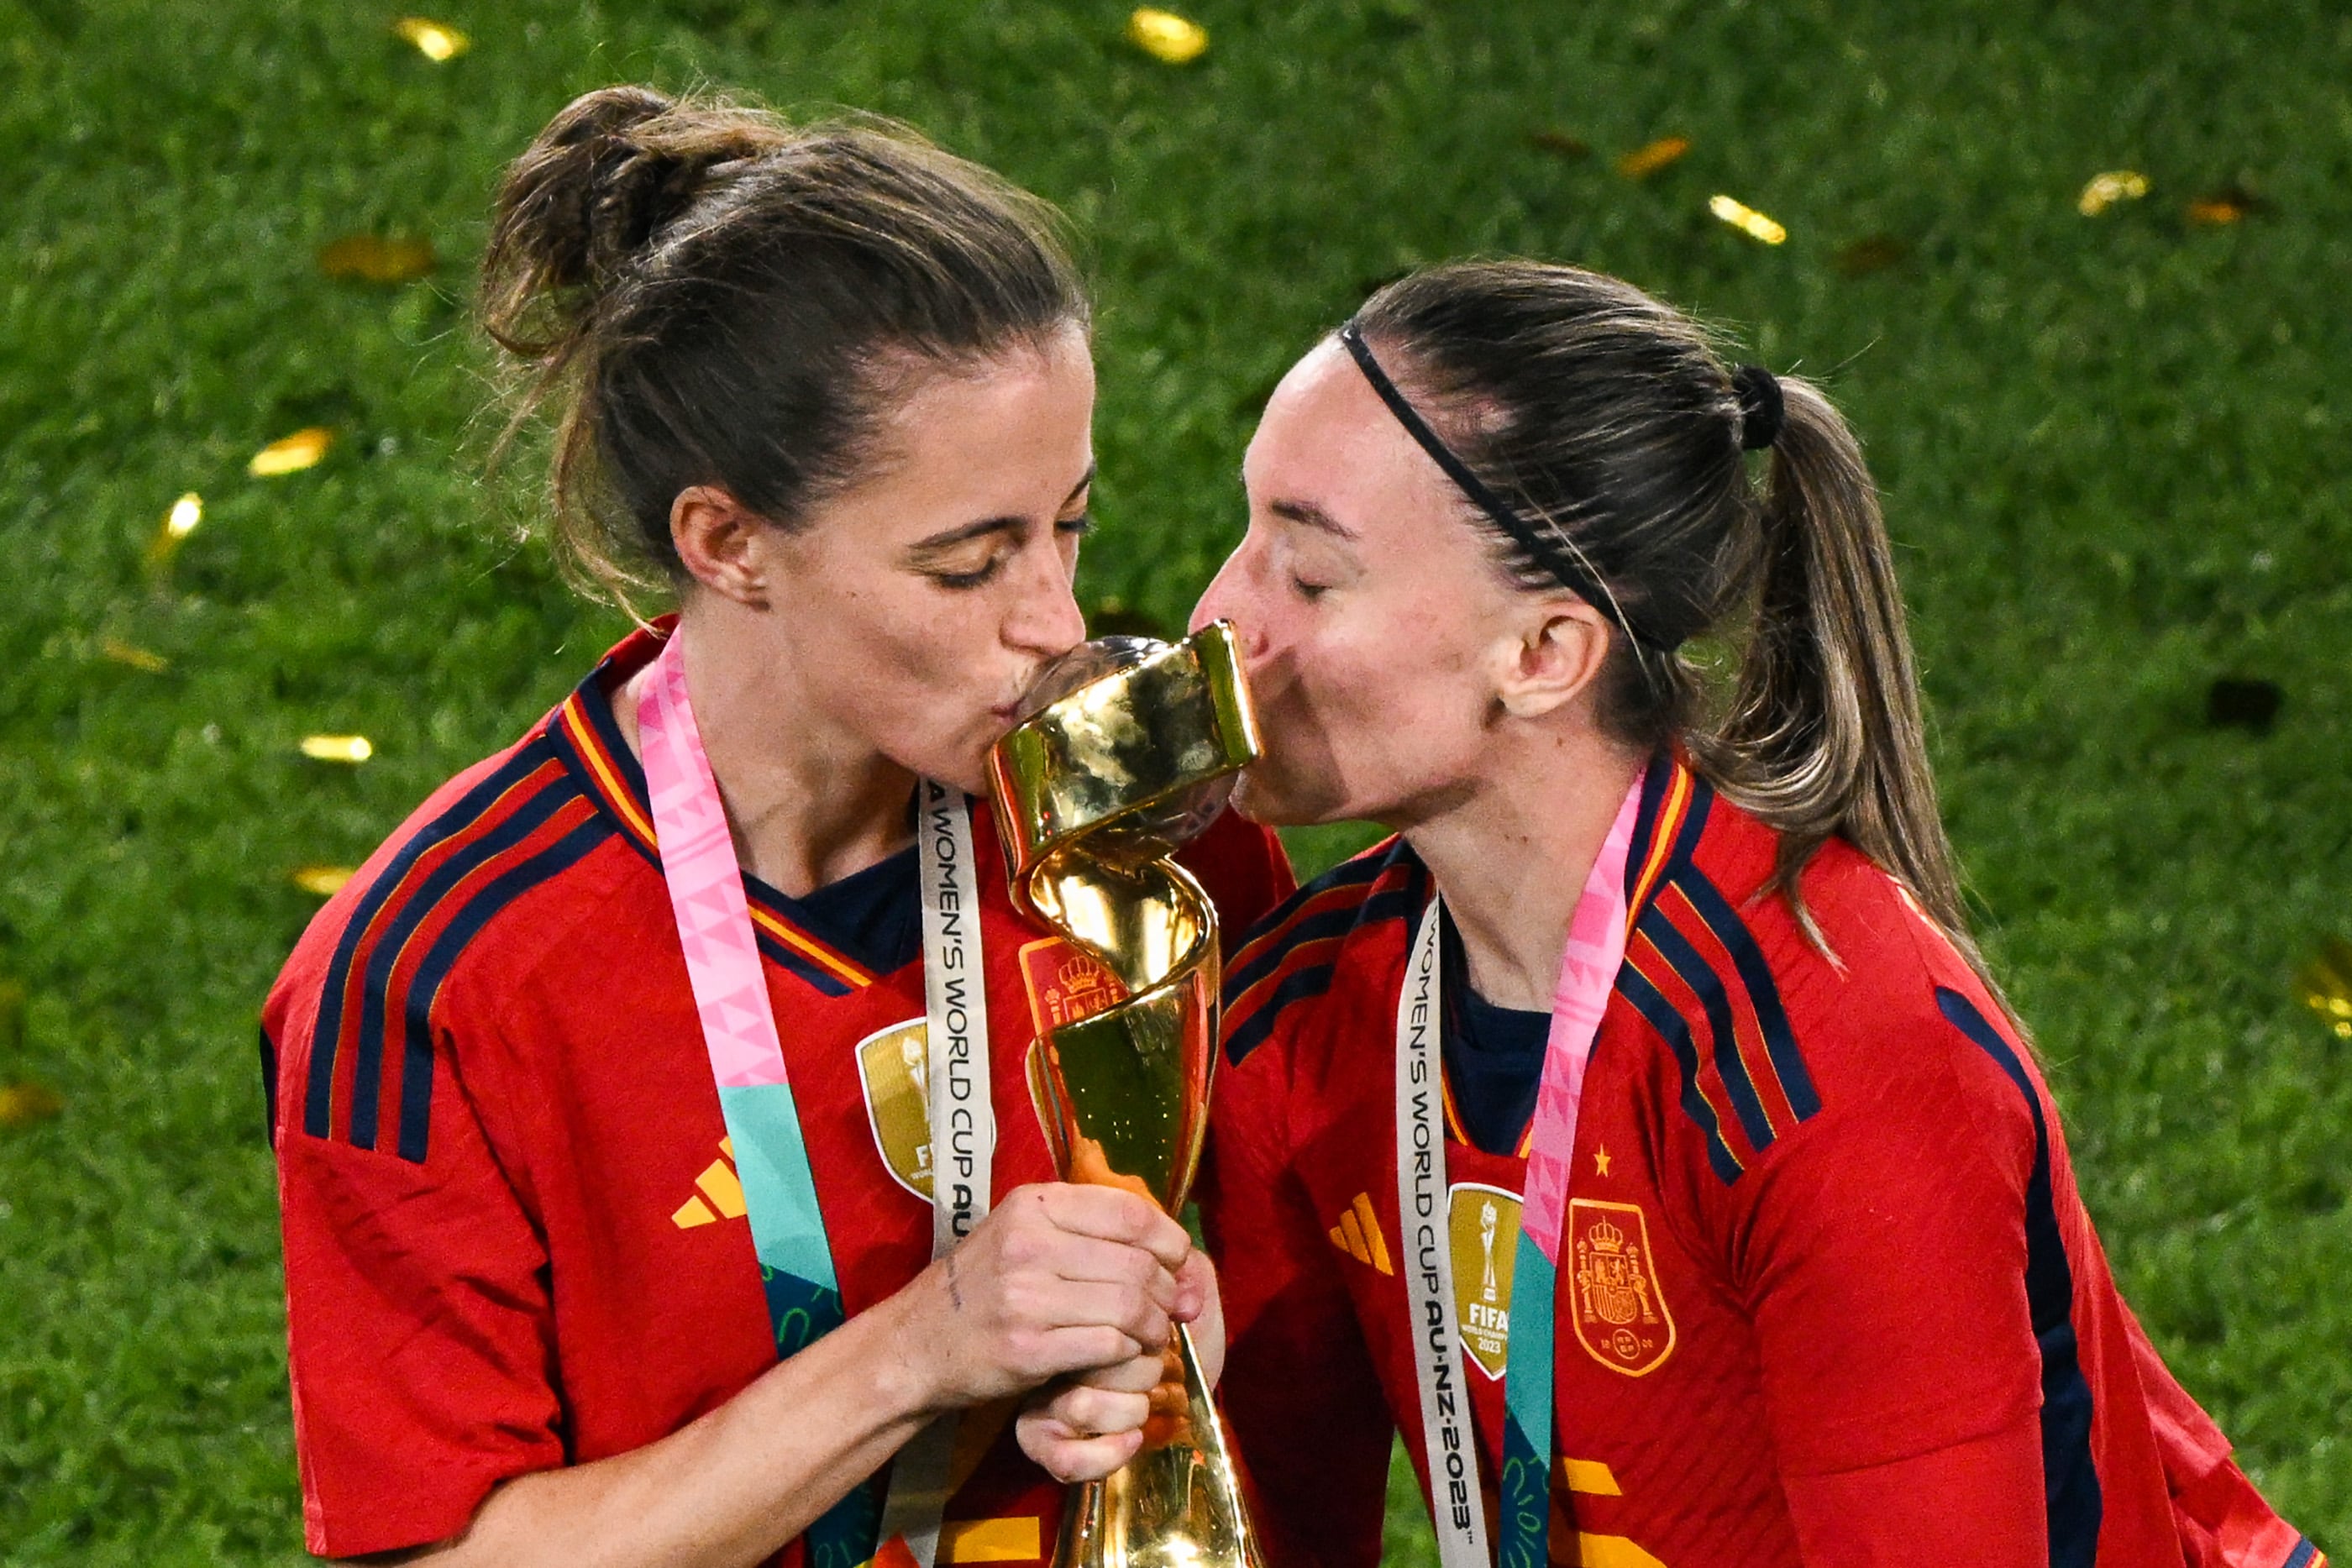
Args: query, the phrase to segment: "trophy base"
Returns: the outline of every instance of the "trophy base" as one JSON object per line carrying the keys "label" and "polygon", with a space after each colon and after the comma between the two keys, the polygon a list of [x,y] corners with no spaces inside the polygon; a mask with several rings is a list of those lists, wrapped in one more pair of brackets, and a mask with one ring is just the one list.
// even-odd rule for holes
{"label": "trophy base", "polygon": [[1107,1479],[1073,1487],[1053,1561],[1055,1568],[1262,1568],[1250,1530],[1238,1474],[1187,1330],[1180,1326],[1176,1335],[1190,1406],[1191,1437],[1141,1455]]}

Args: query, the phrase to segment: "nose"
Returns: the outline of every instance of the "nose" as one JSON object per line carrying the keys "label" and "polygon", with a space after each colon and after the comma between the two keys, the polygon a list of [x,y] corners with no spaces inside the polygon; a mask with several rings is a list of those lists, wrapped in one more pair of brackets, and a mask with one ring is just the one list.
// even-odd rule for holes
{"label": "nose", "polygon": [[1067,652],[1086,638],[1085,618],[1074,597],[1072,579],[1051,549],[1038,552],[1038,559],[1007,620],[1004,635],[1011,646],[1051,659]]}
{"label": "nose", "polygon": [[1235,573],[1235,556],[1229,556],[1197,602],[1188,622],[1187,632],[1196,632],[1217,620],[1234,618],[1230,602],[1238,597],[1230,583]]}

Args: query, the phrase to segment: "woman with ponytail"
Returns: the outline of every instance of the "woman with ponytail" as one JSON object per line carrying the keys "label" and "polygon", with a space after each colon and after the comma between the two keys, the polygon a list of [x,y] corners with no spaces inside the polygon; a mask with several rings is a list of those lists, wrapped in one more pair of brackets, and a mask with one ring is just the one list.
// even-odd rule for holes
{"label": "woman with ponytail", "polygon": [[2316,1554],[2248,1485],[2220,1434],[2165,1372],[2118,1296],[2076,1188],[2053,1101],[1973,941],[1935,798],[1900,594],[1874,488],[1853,436],[1818,387],[1724,362],[1690,320],[1622,282],[1561,266],[1449,265],[1390,285],[1295,367],[1272,397],[1244,464],[1250,528],[1195,612],[1239,624],[1271,751],[1239,797],[1261,823],[1375,819],[1399,834],[1297,893],[1227,956],[1225,1053],[1202,1205],[1233,1338],[1223,1392],[1277,1563],[1373,1563],[1391,1429],[1400,1429],[1431,1502],[1444,1568],[1735,1564],[2305,1568]]}
{"label": "woman with ponytail", "polygon": [[[791,125],[763,111],[614,87],[568,106],[507,172],[483,267],[482,315],[534,407],[555,414],[552,511],[558,553],[583,582],[672,608],[624,642],[514,745],[438,789],[320,912],[287,965],[263,1012],[284,1229],[296,1441],[313,1552],[460,1564],[729,1568],[1043,1561],[1055,1541],[1063,1490],[1016,1446],[1012,1402],[1052,1377],[1083,1375],[1087,1434],[1033,1440],[1055,1463],[1120,1462],[1137,1448],[1172,1317],[1218,1352],[1213,1279],[1180,1226],[1130,1194],[1060,1185],[1028,1086],[1040,1016],[1098,977],[1011,906],[982,790],[985,756],[1036,674],[1085,634],[1070,585],[1093,477],[1088,306],[1045,206],[887,122]],[[1228,818],[1189,857],[1237,930],[1290,889],[1267,833]]]}

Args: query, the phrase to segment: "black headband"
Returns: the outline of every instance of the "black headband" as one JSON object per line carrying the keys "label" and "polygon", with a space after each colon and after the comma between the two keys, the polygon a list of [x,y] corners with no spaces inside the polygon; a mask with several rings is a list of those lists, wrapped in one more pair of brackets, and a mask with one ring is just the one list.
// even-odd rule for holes
{"label": "black headband", "polygon": [[1616,600],[1581,556],[1561,536],[1536,528],[1486,486],[1431,429],[1382,370],[1364,340],[1356,321],[1350,320],[1337,334],[1370,385],[1405,430],[1465,496],[1553,579],[1608,615],[1639,645],[1657,646],[1625,618]]}

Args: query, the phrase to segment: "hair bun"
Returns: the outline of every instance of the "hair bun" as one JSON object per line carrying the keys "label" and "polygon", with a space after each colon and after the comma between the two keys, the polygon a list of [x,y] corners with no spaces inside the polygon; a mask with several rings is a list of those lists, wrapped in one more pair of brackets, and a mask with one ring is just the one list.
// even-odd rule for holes
{"label": "hair bun", "polygon": [[772,151],[791,140],[790,129],[772,115],[719,103],[681,102],[646,87],[617,85],[583,93],[558,113],[508,170],[496,199],[491,234],[483,264],[483,318],[493,338],[510,350],[536,359],[556,352],[575,330],[586,304],[575,297],[583,292],[593,300],[659,233],[690,208],[712,165]]}

